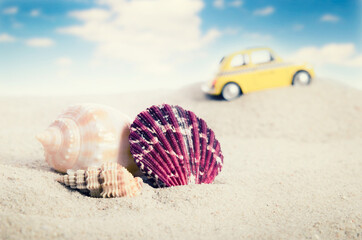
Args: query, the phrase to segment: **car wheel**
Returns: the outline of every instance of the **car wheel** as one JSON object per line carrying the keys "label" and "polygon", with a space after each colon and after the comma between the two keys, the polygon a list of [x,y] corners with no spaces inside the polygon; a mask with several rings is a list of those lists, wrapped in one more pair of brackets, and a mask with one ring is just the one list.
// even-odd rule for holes
{"label": "car wheel", "polygon": [[302,70],[304,71],[299,71],[294,75],[292,84],[295,85],[300,85],[304,86],[310,84],[311,80],[311,78],[310,74],[306,71]]}
{"label": "car wheel", "polygon": [[228,83],[223,87],[221,95],[224,99],[228,101],[230,101],[237,98],[241,94],[241,90],[237,83]]}

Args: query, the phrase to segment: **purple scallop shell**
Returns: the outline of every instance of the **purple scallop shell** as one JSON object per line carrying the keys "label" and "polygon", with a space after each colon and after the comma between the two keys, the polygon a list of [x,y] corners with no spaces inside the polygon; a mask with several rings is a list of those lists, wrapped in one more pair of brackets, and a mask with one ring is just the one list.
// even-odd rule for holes
{"label": "purple scallop shell", "polygon": [[164,104],[160,106],[153,106],[138,114],[131,126],[129,139],[131,152],[138,166],[145,175],[154,180],[155,184],[161,187],[166,187],[191,184],[212,183],[215,178],[222,168],[223,164],[223,155],[218,141],[215,137],[214,132],[208,128],[206,122],[202,119],[197,117],[193,112],[185,110],[181,107]]}

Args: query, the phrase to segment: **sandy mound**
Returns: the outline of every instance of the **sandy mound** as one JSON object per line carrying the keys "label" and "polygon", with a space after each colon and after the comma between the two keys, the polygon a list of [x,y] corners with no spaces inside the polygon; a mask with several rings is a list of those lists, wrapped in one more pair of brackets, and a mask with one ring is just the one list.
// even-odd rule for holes
{"label": "sandy mound", "polygon": [[[197,84],[176,92],[162,91],[106,96],[58,97],[0,97],[0,103],[0,191],[0,238],[5,239],[172,239],[330,239],[361,238],[362,232],[362,147],[362,95],[360,91],[316,80],[311,86],[298,88],[289,87],[247,94],[232,102],[209,99],[202,95]],[[220,141],[225,157],[224,169],[213,184],[157,189],[145,185],[142,194],[135,198],[99,199],[91,198],[65,188],[54,180],[58,175],[45,164],[41,147],[34,136],[45,128],[67,105],[79,102],[94,102],[111,105],[134,118],[137,113],[154,104],[166,103],[178,104],[205,119]]]}

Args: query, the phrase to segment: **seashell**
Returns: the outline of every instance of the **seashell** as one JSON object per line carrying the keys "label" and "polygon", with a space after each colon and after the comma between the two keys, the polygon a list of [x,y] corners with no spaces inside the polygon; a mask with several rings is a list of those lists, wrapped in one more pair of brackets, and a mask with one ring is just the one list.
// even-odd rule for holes
{"label": "seashell", "polygon": [[208,128],[206,122],[202,119],[197,117],[193,112],[185,110],[181,107],[164,104],[160,106],[153,106],[144,111],[139,114],[131,125],[129,137],[131,152],[135,160],[141,171],[150,178],[154,180],[154,184],[160,187],[166,187],[191,184],[212,183],[214,179],[221,170],[223,165],[223,155],[218,141],[215,137],[214,132]]}
{"label": "seashell", "polygon": [[128,139],[129,133],[130,119],[115,109],[110,107],[96,104],[79,104],[70,107],[65,111],[59,115],[57,119],[52,123],[46,131],[38,135],[37,138],[44,147],[45,157],[48,164],[57,171],[65,173],[67,169],[77,170],[81,169],[85,170],[89,167],[99,167],[102,163],[109,162],[117,162],[133,173],[137,172],[138,168],[133,159],[130,150]]}
{"label": "seashell", "polygon": [[105,198],[114,197],[123,197],[125,196],[130,197],[135,196],[139,194],[142,188],[142,179],[138,177],[134,177],[128,170],[117,163],[111,162],[107,162],[102,165],[101,168],[93,167],[89,167],[87,171],[83,170],[68,170],[66,175],[61,176],[57,181],[73,189],[76,189],[85,194],[88,194],[93,197],[101,197]]}

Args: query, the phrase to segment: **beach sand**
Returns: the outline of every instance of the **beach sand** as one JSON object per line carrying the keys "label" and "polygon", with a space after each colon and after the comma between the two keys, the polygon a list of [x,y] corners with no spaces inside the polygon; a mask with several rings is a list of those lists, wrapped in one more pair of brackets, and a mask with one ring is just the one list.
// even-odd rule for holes
{"label": "beach sand", "polygon": [[[206,98],[201,92],[199,84],[177,91],[159,91],[103,96],[33,97],[0,97],[0,239],[182,239],[362,239],[362,92],[327,81],[318,80],[306,87],[288,87],[247,94],[232,102]],[[121,198],[105,199],[91,198],[68,189],[54,180],[60,175],[50,169],[44,160],[42,147],[34,136],[45,129],[69,103],[92,102],[110,105],[129,115],[132,119],[141,111],[152,105],[164,103],[177,104],[203,118],[215,132],[224,154],[224,168],[213,184],[181,186],[170,188],[157,189],[145,184],[141,195],[134,198]]]}

